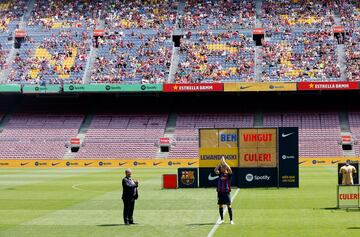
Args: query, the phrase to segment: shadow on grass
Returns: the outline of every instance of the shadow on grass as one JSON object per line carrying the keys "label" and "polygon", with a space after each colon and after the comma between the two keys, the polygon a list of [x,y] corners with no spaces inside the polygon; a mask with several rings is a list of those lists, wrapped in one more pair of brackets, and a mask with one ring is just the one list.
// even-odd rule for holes
{"label": "shadow on grass", "polygon": [[349,208],[345,210],[348,212],[360,212],[360,209],[356,208]]}
{"label": "shadow on grass", "polygon": [[215,224],[213,223],[193,223],[191,224],[187,224],[187,226],[212,226]]}
{"label": "shadow on grass", "polygon": [[326,207],[324,208],[318,208],[321,210],[342,210],[337,207]]}
{"label": "shadow on grass", "polygon": [[358,208],[346,208],[330,207],[326,207],[324,208],[312,208],[315,210],[324,210],[339,211],[354,212],[360,212],[360,209]]}
{"label": "shadow on grass", "polygon": [[99,224],[101,225],[97,225],[95,226],[102,227],[110,227],[121,226],[125,226],[125,224]]}
{"label": "shadow on grass", "polygon": [[356,230],[360,230],[360,227],[349,227],[346,229]]}

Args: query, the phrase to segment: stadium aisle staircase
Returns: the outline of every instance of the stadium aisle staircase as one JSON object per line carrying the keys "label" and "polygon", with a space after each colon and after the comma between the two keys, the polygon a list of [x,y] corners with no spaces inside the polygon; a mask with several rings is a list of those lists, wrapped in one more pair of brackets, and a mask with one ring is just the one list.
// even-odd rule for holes
{"label": "stadium aisle staircase", "polygon": [[[94,117],[94,114],[88,114],[84,119],[79,129],[79,131],[76,137],[80,139],[80,145],[85,140],[86,134],[91,124]],[[73,159],[76,157],[76,153],[72,152],[70,147],[68,147],[63,157],[63,159]]]}
{"label": "stadium aisle staircase", "polygon": [[172,83],[173,83],[175,79],[175,75],[178,69],[179,59],[179,47],[173,47],[173,50],[171,63],[169,77],[169,82]]}
{"label": "stadium aisle staircase", "polygon": [[338,44],[337,46],[338,62],[340,69],[341,75],[341,79],[342,81],[346,81],[346,61],[345,48],[344,44]]}
{"label": "stadium aisle staircase", "polygon": [[261,14],[263,1],[261,0],[256,0],[255,4],[256,12],[256,22],[255,24],[256,28],[260,28],[262,27],[262,23],[260,19],[261,19]]}

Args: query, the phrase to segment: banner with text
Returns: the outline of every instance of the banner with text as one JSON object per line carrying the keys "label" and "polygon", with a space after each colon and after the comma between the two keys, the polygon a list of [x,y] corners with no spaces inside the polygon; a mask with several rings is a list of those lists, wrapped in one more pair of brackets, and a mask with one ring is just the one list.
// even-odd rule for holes
{"label": "banner with text", "polygon": [[237,129],[199,129],[199,145],[200,143],[199,154],[200,158],[199,163],[200,167],[214,167],[218,165],[223,155],[231,167],[238,167],[238,138]]}
{"label": "banner with text", "polygon": [[164,84],[163,87],[163,92],[178,92],[182,93],[187,92],[222,92],[224,88],[223,87],[223,83],[194,83],[192,84]]}
{"label": "banner with text", "polygon": [[337,196],[337,207],[340,208],[360,208],[360,186],[358,185],[348,185],[350,186],[344,185],[338,185]]}
{"label": "banner with text", "polygon": [[299,133],[297,127],[278,127],[279,164],[279,187],[299,187]]}
{"label": "banner with text", "polygon": [[313,91],[328,90],[358,90],[359,88],[359,83],[357,82],[298,82],[297,85],[298,90],[301,91],[308,91],[315,90]]}
{"label": "banner with text", "polygon": [[277,129],[273,128],[264,128],[262,129],[239,129],[239,134],[240,154],[239,161],[240,167],[277,167]]}
{"label": "banner with text", "polygon": [[24,94],[25,93],[37,94],[39,93],[43,94],[52,93],[60,93],[61,91],[61,86],[59,85],[48,85],[44,86],[34,85],[24,85],[22,90]]}
{"label": "banner with text", "polygon": [[360,163],[360,157],[318,157],[314,158],[299,158],[299,165],[302,166],[333,166],[338,164],[339,163],[345,163],[349,160],[352,163]]}
{"label": "banner with text", "polygon": [[168,159],[164,160],[156,159],[149,159],[129,160],[115,159],[93,160],[89,159],[85,160],[35,160],[0,160],[0,168],[124,168],[147,167],[198,167],[199,163],[198,159]]}
{"label": "banner with text", "polygon": [[224,91],[227,92],[248,92],[269,91],[296,91],[297,87],[296,83],[286,82],[272,82],[274,83],[268,82],[264,82],[244,83],[240,82],[238,83],[224,83]]}
{"label": "banner with text", "polygon": [[88,85],[82,84],[65,84],[64,87],[64,92],[69,93],[93,92],[160,92],[164,89],[162,84],[86,84]]}
{"label": "banner with text", "polygon": [[266,187],[277,187],[278,185],[278,173],[277,168],[239,168],[238,171],[238,184],[240,188]]}

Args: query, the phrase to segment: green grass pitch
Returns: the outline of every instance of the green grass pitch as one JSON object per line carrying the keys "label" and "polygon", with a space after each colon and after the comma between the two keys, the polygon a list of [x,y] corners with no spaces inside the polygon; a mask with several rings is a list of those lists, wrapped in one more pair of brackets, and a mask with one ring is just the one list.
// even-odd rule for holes
{"label": "green grass pitch", "polygon": [[[108,169],[49,169],[45,170],[25,169],[0,169],[0,237],[57,237],[126,236],[152,236],[206,237],[212,228],[218,217],[218,211],[216,203],[216,193],[214,189],[195,189],[161,190],[161,173],[176,173],[175,169],[144,169],[134,169],[134,177],[140,180],[140,197],[136,204],[134,220],[140,224],[132,226],[122,226],[121,180],[124,170]],[[360,211],[335,210],[331,208],[336,206],[336,187],[337,177],[335,167],[324,167],[312,168],[300,168],[300,189],[241,189],[234,200],[233,207],[235,225],[229,225],[228,215],[225,216],[225,223],[216,230],[214,236],[240,236],[301,237],[338,236],[355,237],[360,236]]]}

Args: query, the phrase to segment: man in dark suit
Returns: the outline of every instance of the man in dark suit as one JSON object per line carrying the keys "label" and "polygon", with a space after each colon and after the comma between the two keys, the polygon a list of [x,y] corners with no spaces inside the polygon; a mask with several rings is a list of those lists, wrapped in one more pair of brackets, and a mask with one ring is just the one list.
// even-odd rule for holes
{"label": "man in dark suit", "polygon": [[122,181],[123,191],[122,198],[124,205],[123,216],[125,225],[134,224],[133,218],[133,214],[135,203],[135,201],[138,197],[138,189],[137,191],[138,186],[138,182],[137,180],[133,180],[131,177],[132,172],[130,168],[125,171],[126,178],[125,176]]}

